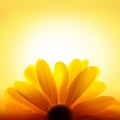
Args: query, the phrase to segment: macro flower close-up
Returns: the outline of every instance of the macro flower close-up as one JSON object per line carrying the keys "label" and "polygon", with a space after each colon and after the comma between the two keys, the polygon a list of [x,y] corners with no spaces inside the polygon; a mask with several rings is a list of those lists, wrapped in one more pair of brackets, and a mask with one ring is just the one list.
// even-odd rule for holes
{"label": "macro flower close-up", "polygon": [[79,59],[75,59],[71,61],[71,63],[67,66],[62,62],[57,62],[54,67],[54,68],[53,72],[49,65],[45,60],[41,59],[37,61],[36,65],[30,65],[26,68],[24,72],[24,76],[26,81],[19,81],[15,82],[14,86],[7,89],[7,93],[12,99],[16,101],[17,102],[9,102],[6,107],[12,111],[12,109],[23,114],[30,114],[36,116],[36,119],[45,120],[98,120],[117,119],[117,113],[113,110],[109,107],[115,103],[115,99],[113,97],[109,96],[103,96],[99,95],[106,89],[106,85],[103,82],[99,81],[98,82],[99,68],[95,66],[88,66],[88,60],[86,60],[80,61]]}

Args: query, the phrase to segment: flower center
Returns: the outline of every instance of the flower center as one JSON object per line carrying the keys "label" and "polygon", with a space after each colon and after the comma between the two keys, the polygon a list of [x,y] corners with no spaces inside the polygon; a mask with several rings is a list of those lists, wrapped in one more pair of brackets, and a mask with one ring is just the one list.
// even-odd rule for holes
{"label": "flower center", "polygon": [[58,105],[53,107],[52,107],[48,113],[48,120],[72,120],[72,116],[71,112],[69,108],[63,105]]}

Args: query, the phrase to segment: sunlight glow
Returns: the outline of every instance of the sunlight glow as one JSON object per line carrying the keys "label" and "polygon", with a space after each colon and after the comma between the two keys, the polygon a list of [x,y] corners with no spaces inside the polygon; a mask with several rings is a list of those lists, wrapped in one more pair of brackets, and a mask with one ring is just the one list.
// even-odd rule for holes
{"label": "sunlight glow", "polygon": [[18,48],[20,58],[22,66],[26,67],[29,63],[35,63],[38,58],[42,58],[48,61],[52,67],[54,66],[55,62],[59,61],[63,61],[67,64],[74,58],[86,59],[90,59],[95,65],[96,60],[100,62],[99,66],[101,63],[105,62],[105,59],[100,59],[105,57],[107,54],[105,49],[107,49],[106,46],[107,45],[100,41],[102,40],[103,41],[107,39],[105,35],[101,33],[100,28],[98,29],[95,25],[88,22],[88,23],[75,20],[65,19],[57,19],[53,20],[53,19],[50,21],[44,21],[43,23],[39,24],[33,28],[28,30],[25,35],[21,37],[21,43]]}
{"label": "sunlight glow", "polygon": [[0,97],[1,95],[0,102],[0,113],[5,107],[5,99],[4,92],[8,87],[13,86],[14,82],[18,80],[24,80],[24,71],[27,66],[31,64],[36,64],[37,59],[41,58],[46,60],[51,66],[53,68],[55,63],[58,61],[62,61],[67,64],[74,58],[78,58],[81,60],[87,59],[90,61],[89,65],[94,65],[100,67],[100,73],[99,80],[104,82],[108,88],[105,91],[105,95],[112,95],[116,99],[120,101],[120,57],[120,9],[118,0],[112,1],[105,0],[101,1],[89,0],[87,2],[83,0],[71,0],[73,1],[67,0],[58,1],[56,0],[24,0],[18,1],[12,0],[2,0],[0,3],[0,54]]}

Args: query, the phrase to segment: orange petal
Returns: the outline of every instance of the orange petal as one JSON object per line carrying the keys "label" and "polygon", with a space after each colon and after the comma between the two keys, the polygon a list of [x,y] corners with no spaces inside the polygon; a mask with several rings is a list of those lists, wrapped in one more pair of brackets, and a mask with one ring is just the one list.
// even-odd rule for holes
{"label": "orange petal", "polygon": [[24,74],[24,76],[26,80],[34,85],[39,88],[40,88],[39,82],[37,76],[36,70],[36,66],[32,65],[30,65],[25,69]]}
{"label": "orange petal", "polygon": [[120,120],[120,117],[118,113],[111,109],[106,109],[106,110],[96,113],[96,115],[102,117],[103,118],[107,118],[105,119],[110,118],[108,119],[113,118],[115,120]]}
{"label": "orange petal", "polygon": [[88,60],[84,60],[80,63],[82,63],[82,70],[84,70],[88,67],[89,61]]}
{"label": "orange petal", "polygon": [[92,99],[101,93],[106,89],[106,85],[102,82],[98,81],[93,81],[93,82],[88,88],[80,97],[78,101],[81,102]]}
{"label": "orange petal", "polygon": [[81,71],[82,69],[82,64],[80,60],[79,59],[75,59],[69,64],[68,68],[69,72],[69,86],[70,86],[72,82],[78,75]]}
{"label": "orange petal", "polygon": [[44,111],[47,111],[50,106],[50,104],[46,98],[45,98],[43,94],[41,94],[41,92],[35,88],[35,87],[30,84],[28,84],[24,82],[16,82],[14,85],[15,88],[20,95],[21,95],[33,104],[38,107]]}
{"label": "orange petal", "polygon": [[10,101],[6,103],[6,109],[9,114],[20,114],[20,113],[24,114],[31,113],[31,110],[28,108],[22,105],[21,105],[14,101],[15,102],[12,101]]}
{"label": "orange petal", "polygon": [[107,108],[112,104],[114,103],[114,99],[112,97],[106,96],[101,96],[103,97],[99,97],[91,100],[86,101],[82,103],[80,103],[73,108],[73,111],[79,116],[81,114],[94,114],[103,110]]}
{"label": "orange petal", "polygon": [[38,75],[39,83],[43,92],[44,92],[51,101],[53,104],[57,104],[57,90],[54,78],[51,70],[47,62],[43,60],[38,60],[36,67],[37,73]]}
{"label": "orange petal", "polygon": [[98,68],[96,67],[92,67],[94,66],[90,67],[87,68],[78,75],[74,80],[68,90],[67,99],[66,100],[66,104],[70,106],[71,105],[79,98],[82,93],[86,90],[96,77],[98,73]]}
{"label": "orange petal", "polygon": [[19,104],[27,107],[31,109],[31,111],[38,113],[44,113],[40,110],[41,109],[37,107],[39,106],[36,106],[28,100],[23,96],[16,90],[13,88],[8,88],[6,92],[7,92],[8,95],[12,98],[13,98],[13,100],[17,101]]}
{"label": "orange petal", "polygon": [[54,76],[56,81],[58,85],[59,99],[59,103],[63,103],[64,102],[67,91],[68,83],[68,79],[69,75],[68,77],[68,72],[67,68],[64,63],[60,62],[59,62],[57,63],[56,64],[54,70]]}

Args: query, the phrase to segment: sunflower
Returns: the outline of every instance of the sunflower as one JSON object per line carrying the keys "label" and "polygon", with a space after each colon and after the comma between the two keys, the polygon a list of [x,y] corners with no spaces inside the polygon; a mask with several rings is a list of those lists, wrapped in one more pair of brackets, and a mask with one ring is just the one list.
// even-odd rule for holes
{"label": "sunflower", "polygon": [[106,86],[105,84],[97,80],[99,72],[99,71],[98,67],[94,66],[88,66],[88,60],[81,61],[78,59],[74,59],[68,66],[68,67],[62,62],[57,62],[55,65],[53,73],[49,65],[45,60],[41,59],[37,61],[36,65],[30,65],[26,68],[24,72],[24,76],[26,81],[19,81],[15,82],[14,87],[7,88],[7,92],[10,97],[19,103],[18,105],[9,104],[9,108],[16,108],[13,110],[18,110],[18,109],[17,105],[21,108],[23,108],[22,111],[26,111],[24,113],[28,110],[30,111],[30,114],[36,115],[38,119],[43,120],[90,120],[113,119],[111,118],[116,119],[118,115],[109,107],[115,102],[114,98],[113,98],[109,96],[100,96],[99,94],[103,92],[105,90]]}

